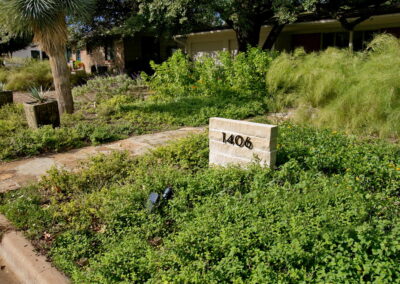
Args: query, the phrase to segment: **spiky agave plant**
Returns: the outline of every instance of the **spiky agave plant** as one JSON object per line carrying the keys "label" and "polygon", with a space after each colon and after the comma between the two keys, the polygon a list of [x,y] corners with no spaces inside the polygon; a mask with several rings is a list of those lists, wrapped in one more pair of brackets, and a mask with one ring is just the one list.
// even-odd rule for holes
{"label": "spiky agave plant", "polygon": [[31,88],[29,93],[30,97],[34,99],[36,101],[34,102],[43,103],[47,101],[47,97],[46,99],[45,95],[48,90],[46,91],[44,91],[42,85],[40,88],[34,87]]}
{"label": "spiky agave plant", "polygon": [[0,23],[6,26],[10,33],[17,35],[33,35],[33,40],[48,54],[52,71],[55,89],[57,95],[60,112],[72,113],[74,110],[73,100],[71,92],[70,75],[65,54],[68,35],[68,30],[66,21],[67,17],[72,17],[87,18],[91,13],[95,0],[0,0]]}

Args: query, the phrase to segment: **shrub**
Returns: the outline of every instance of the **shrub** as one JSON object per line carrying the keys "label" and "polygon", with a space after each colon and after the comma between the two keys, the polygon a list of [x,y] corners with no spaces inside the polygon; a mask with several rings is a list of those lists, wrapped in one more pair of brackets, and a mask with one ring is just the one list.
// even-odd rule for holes
{"label": "shrub", "polygon": [[149,77],[145,75],[143,76],[149,84],[150,88],[156,92],[159,98],[172,97],[174,98],[196,96],[247,97],[254,97],[265,95],[265,75],[269,65],[275,55],[255,48],[234,57],[228,52],[223,52],[219,53],[214,57],[206,56],[199,58],[193,62],[185,55],[180,51],[175,52],[168,60],[161,64],[152,63],[151,65],[155,72],[153,76]]}
{"label": "shrub", "polygon": [[94,78],[87,81],[86,85],[81,86],[73,89],[73,94],[75,98],[83,98],[89,101],[94,101],[98,102],[106,100],[119,95],[129,96],[136,97],[137,92],[141,90],[140,89],[141,85],[137,85],[140,80],[134,80],[126,75],[119,75],[115,76],[107,76],[103,77],[99,76]]}
{"label": "shrub", "polygon": [[400,80],[396,67],[400,62],[400,40],[390,35],[384,34],[374,38],[366,52],[358,52],[352,53],[347,50],[341,50],[330,48],[324,52],[307,54],[300,51],[290,54],[283,53],[272,63],[267,75],[268,90],[272,93],[272,99],[268,102],[277,109],[284,107],[298,107],[296,118],[297,122],[310,123],[320,126],[346,130],[355,133],[378,135],[382,137],[399,137],[400,131]]}
{"label": "shrub", "polygon": [[89,74],[87,74],[85,70],[78,70],[71,74],[71,85],[74,86],[80,86],[86,84],[87,82],[91,77]]}

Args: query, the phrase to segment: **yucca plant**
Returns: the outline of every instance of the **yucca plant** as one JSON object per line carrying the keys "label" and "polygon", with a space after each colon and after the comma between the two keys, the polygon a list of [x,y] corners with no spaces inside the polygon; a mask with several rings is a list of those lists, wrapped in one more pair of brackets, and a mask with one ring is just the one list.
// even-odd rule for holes
{"label": "yucca plant", "polygon": [[71,114],[74,110],[74,106],[71,92],[70,75],[65,54],[68,35],[67,23],[66,21],[67,17],[76,17],[85,18],[89,16],[93,7],[95,0],[0,0],[0,24],[3,24],[8,29],[11,34],[20,35],[33,35],[34,42],[39,44],[42,50],[48,54],[50,61],[53,76],[54,84],[58,100],[59,109],[61,113],[66,112]]}
{"label": "yucca plant", "polygon": [[30,97],[34,99],[36,101],[34,102],[43,103],[47,101],[47,97],[46,99],[45,95],[47,91],[44,91],[42,85],[40,88],[36,88],[36,87],[31,88],[29,93]]}

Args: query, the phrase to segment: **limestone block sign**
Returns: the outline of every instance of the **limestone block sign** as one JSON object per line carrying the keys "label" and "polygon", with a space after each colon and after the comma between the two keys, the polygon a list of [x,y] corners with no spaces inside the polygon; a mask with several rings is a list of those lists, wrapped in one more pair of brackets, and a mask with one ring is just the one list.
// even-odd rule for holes
{"label": "limestone block sign", "polygon": [[276,160],[276,153],[278,126],[220,118],[211,118],[209,128],[209,144],[210,150],[209,161],[210,165],[218,165],[225,166],[229,164],[236,164],[245,165],[256,160],[262,165],[274,168]]}

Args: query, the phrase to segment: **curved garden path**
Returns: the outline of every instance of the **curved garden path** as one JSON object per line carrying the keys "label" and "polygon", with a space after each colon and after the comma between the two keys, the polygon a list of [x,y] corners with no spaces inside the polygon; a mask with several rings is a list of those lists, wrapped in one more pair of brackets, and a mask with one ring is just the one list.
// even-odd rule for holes
{"label": "curved garden path", "polygon": [[94,155],[101,153],[110,153],[115,150],[126,150],[134,156],[143,154],[150,149],[160,146],[176,139],[182,138],[190,134],[203,132],[205,128],[197,128],[187,127],[181,129],[145,135],[131,137],[127,139],[97,146],[91,146],[63,153],[51,154],[0,164],[0,192],[4,192],[18,189],[31,183],[36,182],[50,169],[54,166],[65,168],[69,170],[74,170],[80,162]]}

